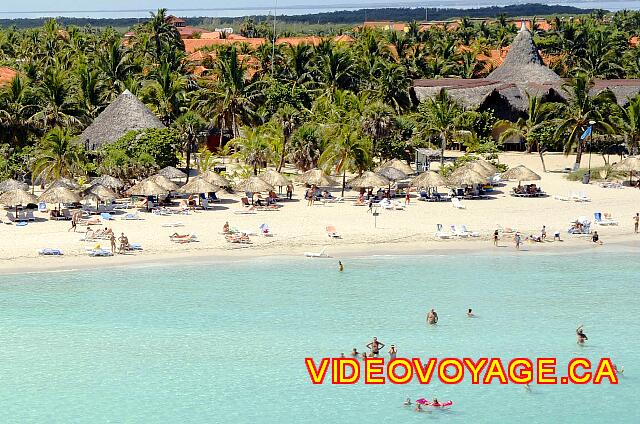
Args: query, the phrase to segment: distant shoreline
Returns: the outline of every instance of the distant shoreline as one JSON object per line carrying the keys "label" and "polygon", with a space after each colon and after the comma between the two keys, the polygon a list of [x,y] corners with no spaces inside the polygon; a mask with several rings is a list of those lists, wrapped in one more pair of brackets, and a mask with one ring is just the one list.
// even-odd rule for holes
{"label": "distant shoreline", "polygon": [[[424,21],[426,14],[430,21],[446,20],[463,17],[478,18],[494,18],[501,14],[511,18],[516,17],[581,14],[588,14],[598,10],[608,10],[590,7],[593,3],[585,2],[583,7],[532,3],[503,6],[487,6],[471,8],[455,7],[447,8],[427,7],[426,12],[424,7],[391,7],[360,9],[334,10],[325,12],[301,14],[278,14],[277,19],[284,24],[347,25],[359,24],[365,21],[383,21],[408,22],[413,20]],[[138,10],[113,11],[105,10],[72,10],[62,11],[48,10],[34,11],[0,12],[0,26],[7,28],[14,26],[20,29],[39,27],[48,19],[53,18],[66,25],[105,27],[131,27],[148,18],[148,11],[142,9]],[[186,24],[198,26],[214,20],[218,24],[238,25],[246,18],[262,21],[271,19],[269,8],[257,7],[246,12],[265,12],[261,14],[253,14],[249,13],[238,16],[214,16],[221,11],[230,10],[229,8],[219,9],[191,9],[168,11],[181,16],[188,10],[199,13],[207,11],[214,12],[204,16],[185,16]],[[126,14],[131,16],[113,17],[80,17],[90,15],[98,16],[106,14]],[[313,8],[309,10],[320,10],[324,7]],[[285,5],[283,11],[287,10]]]}

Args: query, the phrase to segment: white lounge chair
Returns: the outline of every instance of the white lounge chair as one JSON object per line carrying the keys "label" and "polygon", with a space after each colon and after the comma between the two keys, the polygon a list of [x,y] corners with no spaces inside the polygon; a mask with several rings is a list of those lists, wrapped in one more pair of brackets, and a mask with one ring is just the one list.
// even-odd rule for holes
{"label": "white lounge chair", "polygon": [[327,258],[329,257],[327,253],[326,255],[326,247],[325,247],[319,252],[305,252],[304,255],[305,257],[318,258]]}
{"label": "white lounge chair", "polygon": [[594,212],[594,222],[599,225],[602,226],[613,226],[618,225],[617,221],[610,218],[610,216],[606,216],[609,214],[604,214],[604,218],[603,216],[600,212],[596,212],[595,214]]}
{"label": "white lounge chair", "polygon": [[334,226],[328,226],[327,225],[326,230],[328,237],[333,238],[341,238],[341,236],[338,232]]}
{"label": "white lounge chair", "polygon": [[162,227],[170,228],[177,227],[183,227],[184,225],[184,223],[182,222],[174,222],[170,223],[166,223],[162,224]]}
{"label": "white lounge chair", "polygon": [[64,254],[63,253],[60,249],[45,248],[38,250],[38,255],[48,256],[61,256]]}
{"label": "white lounge chair", "polygon": [[469,231],[466,226],[466,225],[463,224],[459,226],[459,227],[461,231],[471,237],[479,237],[481,233],[473,231]]}
{"label": "white lounge chair", "polygon": [[128,213],[121,217],[121,220],[141,220],[143,219],[139,216],[138,212],[134,212],[136,213]]}
{"label": "white lounge chair", "polygon": [[586,194],[585,192],[578,192],[576,193],[571,193],[569,197],[572,200],[576,202],[590,202],[591,200]]}
{"label": "white lounge chair", "polygon": [[452,206],[457,209],[466,209],[466,208],[458,198],[455,197],[451,199],[452,202]]}
{"label": "white lounge chair", "polygon": [[113,256],[113,253],[109,250],[101,248],[87,248],[86,251],[88,255],[94,257],[98,257]]}
{"label": "white lounge chair", "polygon": [[463,231],[455,225],[451,225],[450,227],[451,231],[451,235],[452,233],[454,236],[466,238],[470,235]]}
{"label": "white lounge chair", "polygon": [[442,239],[447,239],[451,238],[451,234],[443,230],[443,228],[442,224],[437,224],[437,228],[435,233],[435,237]]}

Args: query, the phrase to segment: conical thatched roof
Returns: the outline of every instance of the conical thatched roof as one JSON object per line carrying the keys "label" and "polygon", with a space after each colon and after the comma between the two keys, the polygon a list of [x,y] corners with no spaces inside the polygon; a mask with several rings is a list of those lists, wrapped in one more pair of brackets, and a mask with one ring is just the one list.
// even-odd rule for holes
{"label": "conical thatched roof", "polygon": [[447,181],[444,177],[437,173],[433,171],[427,171],[414,178],[411,182],[411,186],[416,187],[433,187],[444,186],[449,185]]}
{"label": "conical thatched roof", "polygon": [[403,172],[408,175],[414,174],[416,172],[407,163],[399,159],[391,159],[380,166],[376,168],[376,172],[381,169],[390,167],[395,168]]}
{"label": "conical thatched roof", "polygon": [[5,192],[0,195],[0,204],[12,207],[19,205],[33,204],[37,203],[37,198],[32,194],[20,189],[16,189]]}
{"label": "conical thatched roof", "polygon": [[492,176],[496,173],[494,172],[478,162],[469,162],[454,171],[452,175],[458,174],[464,172],[468,170],[472,170],[483,176],[488,177]]}
{"label": "conical thatched roof", "polygon": [[124,183],[119,179],[115,177],[108,175],[103,175],[95,179],[91,183],[92,186],[99,185],[112,189],[118,189],[123,187]]}
{"label": "conical thatched roof", "polygon": [[370,171],[366,171],[361,175],[350,180],[349,183],[352,187],[360,188],[377,187],[387,186],[390,182],[386,177]]}
{"label": "conical thatched roof", "polygon": [[256,176],[252,176],[238,184],[237,188],[246,192],[257,192],[273,190],[273,186]]}
{"label": "conical thatched roof", "polygon": [[394,167],[385,167],[383,168],[379,168],[376,172],[380,175],[392,181],[395,181],[403,179],[407,177],[406,173],[399,169]]}
{"label": "conical thatched roof", "polygon": [[219,174],[211,170],[209,170],[197,176],[203,179],[208,182],[214,185],[222,187],[228,187],[230,184],[228,180],[223,177]]}
{"label": "conical thatched roof", "polygon": [[205,193],[217,192],[221,188],[212,184],[202,178],[197,177],[192,179],[186,184],[177,191],[185,194],[191,194],[198,193],[196,194]]}
{"label": "conical thatched roof", "polygon": [[156,183],[148,179],[140,182],[129,189],[126,193],[130,195],[136,195],[155,196],[166,195],[169,191]]}
{"label": "conical thatched roof", "polygon": [[169,179],[175,179],[186,178],[187,174],[172,166],[167,166],[158,172],[158,174],[163,176]]}
{"label": "conical thatched roof", "polygon": [[17,180],[12,179],[8,179],[6,180],[1,182],[0,185],[0,193],[3,192],[20,189],[26,191],[27,191],[29,187],[27,183],[17,181]]}
{"label": "conical thatched roof", "polygon": [[174,191],[178,190],[178,186],[175,183],[164,176],[159,174],[156,174],[146,179],[154,182],[168,191]]}
{"label": "conical thatched roof", "polygon": [[511,45],[504,61],[501,65],[487,76],[487,80],[491,80],[521,84],[532,83],[547,84],[552,83],[561,84],[562,80],[557,74],[545,65],[533,40],[531,32],[523,27],[518,34]]}
{"label": "conical thatched roof", "polygon": [[512,168],[501,174],[501,178],[507,180],[530,181],[539,180],[542,178],[533,171],[522,165]]}
{"label": "conical thatched roof", "polygon": [[460,168],[449,177],[449,185],[465,185],[482,184],[487,182],[487,177],[473,170],[469,169]]}
{"label": "conical thatched roof", "polygon": [[290,181],[280,173],[274,170],[268,170],[259,176],[261,179],[275,187],[276,186],[285,186],[291,183]]}
{"label": "conical thatched roof", "polygon": [[149,108],[145,105],[134,95],[128,90],[126,90],[114,101],[94,120],[92,124],[85,129],[78,139],[88,150],[95,150],[99,148],[104,144],[114,142],[130,131],[165,127]]}
{"label": "conical thatched roof", "polygon": [[323,186],[333,186],[337,185],[337,182],[323,172],[322,170],[316,168],[305,172],[299,177],[299,181],[306,184],[310,185]]}
{"label": "conical thatched roof", "polygon": [[95,184],[80,193],[83,199],[87,200],[102,201],[110,201],[115,200],[116,196],[114,192],[108,188],[100,184]]}
{"label": "conical thatched roof", "polygon": [[80,202],[81,198],[77,193],[66,187],[62,186],[56,186],[51,188],[50,188],[40,195],[37,201],[48,203],[75,203]]}
{"label": "conical thatched roof", "polygon": [[614,165],[613,168],[614,170],[626,172],[636,172],[640,171],[640,156],[631,156],[626,158],[622,161]]}

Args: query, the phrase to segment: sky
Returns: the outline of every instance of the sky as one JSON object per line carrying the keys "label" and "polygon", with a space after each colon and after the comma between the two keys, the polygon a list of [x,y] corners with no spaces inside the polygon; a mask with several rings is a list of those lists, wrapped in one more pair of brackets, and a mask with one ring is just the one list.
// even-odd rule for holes
{"label": "sky", "polygon": [[[0,2],[0,18],[50,16],[122,17],[148,16],[148,11],[163,7],[180,16],[238,16],[252,14],[267,14],[273,10],[275,0],[207,0],[111,0],[100,2],[90,2],[86,0],[36,0],[14,1],[5,0]],[[279,13],[293,14],[310,13],[325,11],[352,9],[367,7],[424,7],[473,7],[500,4],[507,4],[533,2],[555,4],[569,4],[585,7],[602,7],[611,10],[626,8],[640,9],[640,1],[636,0],[485,0],[341,0],[277,0]]]}

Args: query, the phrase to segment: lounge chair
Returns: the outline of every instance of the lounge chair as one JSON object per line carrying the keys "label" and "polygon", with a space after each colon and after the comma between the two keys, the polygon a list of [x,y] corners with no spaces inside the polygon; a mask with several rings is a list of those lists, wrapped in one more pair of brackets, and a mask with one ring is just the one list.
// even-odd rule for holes
{"label": "lounge chair", "polygon": [[304,255],[305,257],[316,258],[328,258],[329,256],[330,255],[326,254],[326,247],[323,247],[320,252],[305,252]]}
{"label": "lounge chair", "polygon": [[475,231],[469,231],[466,226],[466,225],[463,224],[459,227],[461,231],[468,234],[468,236],[473,237],[479,237],[480,235],[480,233]]}
{"label": "lounge chair", "polygon": [[27,221],[35,222],[36,219],[35,218],[33,210],[26,210],[25,215]]}
{"label": "lounge chair", "polygon": [[225,239],[226,241],[231,243],[246,244],[250,244],[251,242],[249,237],[247,233],[241,232],[242,233],[230,234],[225,235]]}
{"label": "lounge chair", "polygon": [[128,213],[121,217],[121,220],[141,220],[143,219],[139,216],[138,212],[134,213]]}
{"label": "lounge chair", "polygon": [[26,215],[26,211],[18,211],[17,215],[16,220],[20,222],[24,222],[28,221],[28,219]]}
{"label": "lounge chair", "polygon": [[586,194],[585,192],[578,192],[576,193],[571,193],[569,197],[571,201],[572,200],[576,202],[590,202],[591,200]]}
{"label": "lounge chair", "polygon": [[45,249],[42,249],[38,250],[38,254],[44,256],[62,256],[63,252],[59,249],[43,248]]}
{"label": "lounge chair", "polygon": [[6,215],[6,220],[7,220],[6,224],[10,225],[14,223],[16,220],[15,215],[11,212],[7,212]]}
{"label": "lounge chair", "polygon": [[86,251],[89,256],[96,257],[100,257],[113,256],[113,253],[109,250],[101,248],[87,248]]}
{"label": "lounge chair", "polygon": [[182,222],[175,222],[171,223],[168,223],[162,224],[162,227],[172,228],[173,227],[183,227],[184,225],[184,223]]}
{"label": "lounge chair", "polygon": [[107,212],[104,212],[100,214],[101,218],[106,221],[112,220],[114,219],[112,215],[111,214]]}
{"label": "lounge chair", "polygon": [[602,226],[618,225],[617,221],[610,218],[610,215],[608,218],[606,215],[608,215],[607,213],[604,218],[603,218],[601,213],[600,212],[596,212],[595,214],[594,212],[594,222],[599,225]]}
{"label": "lounge chair", "polygon": [[197,237],[195,234],[191,234],[183,235],[175,234],[170,236],[170,240],[174,242],[180,243],[184,243],[197,242]]}
{"label": "lounge chair", "polygon": [[328,237],[333,238],[341,238],[341,235],[339,234],[334,226],[328,226],[327,225],[326,230]]}
{"label": "lounge chair", "polygon": [[41,212],[46,213],[47,211],[47,206],[45,202],[39,202],[38,205],[38,211]]}
{"label": "lounge chair", "polygon": [[77,221],[77,225],[83,225],[87,226],[94,225],[100,225],[101,223],[100,219],[98,218],[90,218],[88,219],[80,219]]}
{"label": "lounge chair", "polygon": [[64,220],[72,220],[72,215],[69,209],[63,209],[62,212],[62,216]]}
{"label": "lounge chair", "polygon": [[257,209],[256,206],[251,206],[247,207],[243,207],[243,209],[234,211],[234,214],[256,214]]}
{"label": "lounge chair", "polygon": [[455,225],[452,225],[450,226],[451,232],[454,236],[461,237],[465,238],[469,236],[470,234],[464,231],[460,228]]}
{"label": "lounge chair", "polygon": [[451,234],[443,230],[443,225],[441,224],[437,224],[437,228],[435,233],[435,237],[442,239],[447,239],[451,238]]}
{"label": "lounge chair", "polygon": [[128,209],[131,207],[129,202],[125,202],[123,203],[117,203],[113,205],[113,209],[116,210],[121,210]]}
{"label": "lounge chair", "polygon": [[454,197],[451,201],[454,208],[459,209],[466,209],[466,208],[458,198]]}

